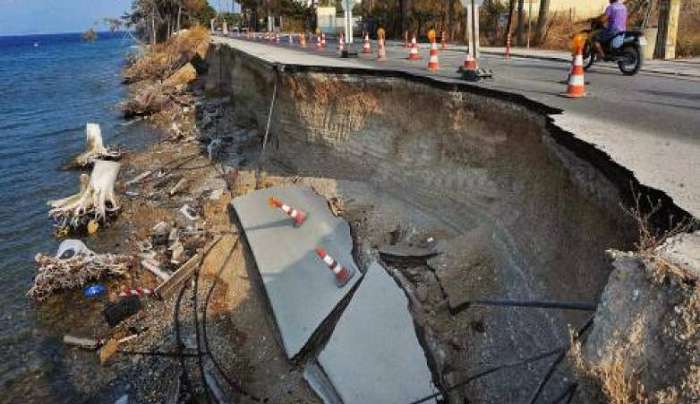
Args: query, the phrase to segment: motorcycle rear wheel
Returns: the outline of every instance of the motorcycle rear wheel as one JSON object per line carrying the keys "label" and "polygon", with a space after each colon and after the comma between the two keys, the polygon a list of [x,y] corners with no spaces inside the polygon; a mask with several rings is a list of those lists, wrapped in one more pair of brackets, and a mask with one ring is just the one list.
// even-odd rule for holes
{"label": "motorcycle rear wheel", "polygon": [[638,73],[642,66],[642,56],[640,50],[637,46],[631,45],[626,45],[621,49],[620,53],[620,57],[618,61],[618,66],[621,72],[625,75],[630,76],[634,75]]}

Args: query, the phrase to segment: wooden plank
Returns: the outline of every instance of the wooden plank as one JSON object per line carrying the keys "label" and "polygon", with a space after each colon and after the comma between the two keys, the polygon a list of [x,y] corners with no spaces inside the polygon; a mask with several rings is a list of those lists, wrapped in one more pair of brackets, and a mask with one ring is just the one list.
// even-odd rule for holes
{"label": "wooden plank", "polygon": [[155,290],[155,294],[164,300],[185,281],[190,278],[200,263],[202,257],[206,255],[209,250],[218,243],[222,236],[217,236],[207,247],[206,245],[202,252],[196,254],[186,262],[167,280],[158,286]]}

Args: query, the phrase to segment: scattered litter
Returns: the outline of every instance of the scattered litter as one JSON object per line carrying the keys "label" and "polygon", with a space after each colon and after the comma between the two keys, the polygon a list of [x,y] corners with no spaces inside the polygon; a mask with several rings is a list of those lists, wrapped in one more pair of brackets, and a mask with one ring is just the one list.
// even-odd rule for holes
{"label": "scattered litter", "polygon": [[218,200],[222,197],[224,189],[217,189],[213,191],[212,192],[209,197],[210,200],[214,200],[214,201]]}
{"label": "scattered litter", "polygon": [[176,184],[169,192],[170,196],[172,196],[174,195],[182,189],[187,182],[188,181],[184,178],[181,178]]}
{"label": "scattered litter", "polygon": [[165,245],[167,244],[171,230],[171,226],[168,223],[161,221],[152,228],[153,235],[152,236],[152,242],[154,246]]}
{"label": "scattered litter", "polygon": [[122,299],[115,303],[109,302],[103,310],[103,314],[110,327],[114,327],[127,318],[137,313],[142,308],[139,296],[129,296]]}
{"label": "scattered litter", "polygon": [[156,260],[152,259],[142,259],[141,262],[141,266],[149,271],[159,278],[163,281],[170,279],[170,275],[162,270],[161,270],[160,266]]}
{"label": "scattered litter", "polygon": [[129,197],[136,197],[140,195],[138,192],[130,191],[125,191],[125,195]]}
{"label": "scattered litter", "polygon": [[100,364],[104,365],[118,350],[119,344],[117,340],[113,339],[109,339],[101,348],[99,351]]}
{"label": "scattered litter", "polygon": [[189,220],[192,221],[199,219],[199,216],[194,212],[193,212],[191,207],[187,204],[184,204],[179,211],[181,213]]}
{"label": "scattered litter", "polygon": [[75,346],[83,349],[94,350],[100,347],[105,341],[97,339],[91,338],[85,338],[77,337],[69,335],[64,335],[63,339],[63,343],[67,345]]}
{"label": "scattered litter", "polygon": [[124,184],[128,186],[138,183],[152,174],[152,171],[148,170],[140,174]]}
{"label": "scattered litter", "polygon": [[196,254],[178,269],[169,279],[164,281],[161,285],[156,288],[156,294],[162,298],[165,298],[183,282],[189,278],[193,273],[200,260],[199,254]]}
{"label": "scattered litter", "polygon": [[83,291],[84,296],[90,298],[99,296],[104,294],[107,290],[107,289],[104,285],[100,284],[94,284],[84,288]]}

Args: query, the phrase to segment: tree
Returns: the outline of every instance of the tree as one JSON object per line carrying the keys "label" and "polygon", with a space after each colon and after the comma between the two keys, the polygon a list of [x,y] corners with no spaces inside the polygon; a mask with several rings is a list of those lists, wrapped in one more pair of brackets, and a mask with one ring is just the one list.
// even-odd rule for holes
{"label": "tree", "polygon": [[524,43],[523,38],[525,18],[524,15],[524,0],[518,0],[518,16],[516,32],[516,41],[519,46],[522,46]]}
{"label": "tree", "polygon": [[541,44],[544,40],[546,32],[549,14],[550,0],[541,0],[540,5],[537,23],[535,32],[534,43],[537,45]]}

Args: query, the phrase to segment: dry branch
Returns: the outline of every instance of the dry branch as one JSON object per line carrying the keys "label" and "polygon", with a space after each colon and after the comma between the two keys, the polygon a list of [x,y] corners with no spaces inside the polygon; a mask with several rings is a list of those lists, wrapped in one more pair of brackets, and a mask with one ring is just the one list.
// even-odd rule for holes
{"label": "dry branch", "polygon": [[122,156],[120,152],[104,146],[100,126],[94,123],[86,123],[86,151],[76,157],[75,161],[78,166],[82,167],[93,164],[98,159],[117,159]]}

